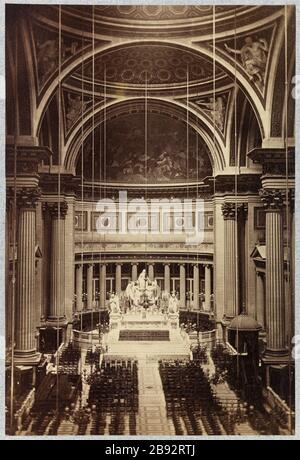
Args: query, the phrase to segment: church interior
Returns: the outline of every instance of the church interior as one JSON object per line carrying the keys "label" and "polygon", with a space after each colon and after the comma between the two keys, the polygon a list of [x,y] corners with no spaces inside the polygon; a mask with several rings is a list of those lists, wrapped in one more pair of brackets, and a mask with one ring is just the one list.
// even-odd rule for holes
{"label": "church interior", "polygon": [[215,5],[50,5],[6,4],[6,215],[5,266],[6,364],[6,433],[13,436],[98,435],[197,435],[294,435],[295,415],[295,365],[292,352],[295,320],[294,295],[295,87],[295,6]]}

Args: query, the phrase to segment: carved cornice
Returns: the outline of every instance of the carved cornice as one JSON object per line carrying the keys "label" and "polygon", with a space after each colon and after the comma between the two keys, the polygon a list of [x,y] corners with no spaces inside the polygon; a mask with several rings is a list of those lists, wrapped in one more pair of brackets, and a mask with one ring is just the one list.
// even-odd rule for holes
{"label": "carved cornice", "polygon": [[261,189],[259,193],[264,206],[267,212],[268,211],[281,211],[283,207],[284,203],[284,196],[280,190],[274,189]]}
{"label": "carved cornice", "polygon": [[67,212],[68,208],[68,204],[64,201],[60,201],[62,202],[51,202],[43,203],[43,209],[44,211],[48,211],[52,218],[55,219],[65,219]]}
{"label": "carved cornice", "polygon": [[60,194],[67,195],[74,194],[77,192],[80,196],[80,188],[81,178],[74,176],[71,174],[67,174],[63,173],[59,175],[57,173],[47,174],[43,173],[40,177],[40,183],[43,193],[57,193],[58,189],[58,184],[60,184]]}
{"label": "carved cornice", "polygon": [[248,157],[256,164],[262,164],[263,170],[263,175],[267,174],[286,177],[287,172],[289,177],[294,177],[295,171],[295,149],[290,146],[287,150],[282,148],[256,148],[252,150],[248,153]]}
{"label": "carved cornice", "polygon": [[257,194],[258,191],[261,186],[260,181],[260,174],[243,174],[237,175],[230,174],[232,175],[224,175],[216,176],[215,181],[215,193],[226,193],[234,195],[238,192],[238,194],[253,193]]}
{"label": "carved cornice", "polygon": [[38,169],[39,165],[43,164],[49,164],[49,161],[52,154],[50,150],[46,147],[26,146],[17,146],[16,153],[16,172],[15,169],[15,149],[11,146],[7,146],[6,151],[6,176],[13,176],[15,173],[19,176],[30,176],[38,174]]}
{"label": "carved cornice", "polygon": [[246,203],[242,203],[226,202],[227,203],[223,203],[221,208],[224,220],[235,220],[237,216],[241,215],[241,213],[246,214],[248,210],[248,206]]}
{"label": "carved cornice", "polygon": [[[107,183],[95,184],[84,182],[83,199],[87,201],[92,201],[93,198],[97,202],[100,196],[102,198],[115,199],[118,197],[120,191],[126,191],[129,199],[144,197],[148,199],[155,198],[165,198],[170,199],[170,197],[179,198],[187,198],[187,194],[190,199],[194,198],[211,199],[213,194],[213,183],[208,179],[203,182],[205,183],[198,184],[194,183],[180,184],[168,184],[168,186],[158,184],[155,186],[125,184],[115,185]],[[76,196],[78,200],[82,200],[81,179],[77,177],[78,183]]]}

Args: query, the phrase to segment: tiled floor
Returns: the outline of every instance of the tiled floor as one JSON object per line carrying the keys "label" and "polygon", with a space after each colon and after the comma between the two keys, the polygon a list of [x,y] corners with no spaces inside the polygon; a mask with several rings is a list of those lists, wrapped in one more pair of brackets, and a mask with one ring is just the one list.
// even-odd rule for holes
{"label": "tiled floor", "polygon": [[144,359],[138,362],[139,401],[139,409],[137,419],[137,434],[144,435],[171,435],[175,434],[174,426],[171,420],[167,418],[165,400],[158,368],[158,362],[151,362]]}

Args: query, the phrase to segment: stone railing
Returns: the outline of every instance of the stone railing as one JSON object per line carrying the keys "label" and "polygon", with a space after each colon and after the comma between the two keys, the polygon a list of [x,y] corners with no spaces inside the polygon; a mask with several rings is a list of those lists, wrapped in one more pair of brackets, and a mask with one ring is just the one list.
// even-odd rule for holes
{"label": "stone railing", "polygon": [[75,342],[79,342],[90,343],[90,344],[95,341],[99,342],[99,332],[97,331],[84,332],[84,331],[73,330],[73,339]]}
{"label": "stone railing", "polygon": [[269,386],[265,387],[267,388],[263,388],[263,395],[268,405],[271,409],[273,413],[276,418],[281,424],[283,427],[288,428],[291,424],[295,417],[295,413],[290,409],[285,401],[281,399],[279,395]]}
{"label": "stone railing", "polygon": [[33,405],[35,401],[35,388],[33,388],[28,394],[18,411],[17,411],[15,415],[17,421],[17,425],[19,432],[22,428],[23,420],[26,415],[27,415],[33,406]]}
{"label": "stone railing", "polygon": [[210,331],[204,331],[197,333],[197,331],[190,331],[188,334],[189,342],[191,346],[194,346],[199,344],[201,346],[214,347],[216,343],[217,337],[217,331],[218,330],[214,329]]}

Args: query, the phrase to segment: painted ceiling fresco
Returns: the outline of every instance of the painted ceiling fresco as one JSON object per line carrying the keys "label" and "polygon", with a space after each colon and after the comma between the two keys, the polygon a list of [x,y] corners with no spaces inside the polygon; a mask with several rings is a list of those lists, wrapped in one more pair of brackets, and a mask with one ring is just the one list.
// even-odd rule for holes
{"label": "painted ceiling fresco", "polygon": [[[89,136],[84,143],[83,150],[83,178],[111,182],[134,183],[160,183],[194,181],[200,181],[213,174],[207,147],[201,137],[197,136],[196,132],[190,128],[187,147],[187,131],[185,123],[161,114],[149,113],[147,117],[147,142],[145,142],[145,115],[141,113],[120,116],[107,122],[105,136],[103,125],[94,130],[94,134]],[[82,159],[79,154],[77,165],[77,174],[81,174]]]}

